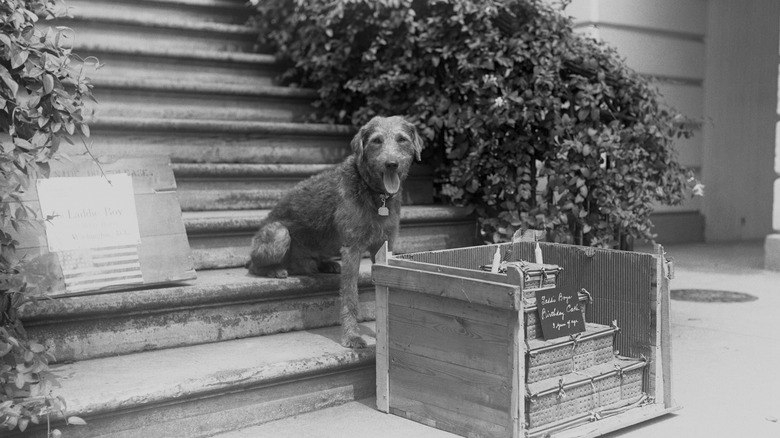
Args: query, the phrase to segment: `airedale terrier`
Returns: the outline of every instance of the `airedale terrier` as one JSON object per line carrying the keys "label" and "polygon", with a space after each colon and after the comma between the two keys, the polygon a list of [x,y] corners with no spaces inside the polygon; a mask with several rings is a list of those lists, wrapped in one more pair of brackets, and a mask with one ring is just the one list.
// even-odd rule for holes
{"label": "airedale terrier", "polygon": [[[391,247],[398,233],[401,204],[401,186],[414,159],[420,160],[422,141],[414,125],[399,116],[387,117],[376,117],[361,127],[351,142],[352,154],[339,165],[301,182],[285,194],[264,220],[253,238],[250,259],[246,266],[252,274],[271,277],[284,278],[288,275],[321,273],[341,273],[340,292],[340,316],[342,327],[341,343],[345,346],[355,348],[365,347],[365,341],[359,336],[357,323],[359,265],[363,254],[368,251],[372,258],[386,240]],[[334,258],[341,255],[341,266]]]}

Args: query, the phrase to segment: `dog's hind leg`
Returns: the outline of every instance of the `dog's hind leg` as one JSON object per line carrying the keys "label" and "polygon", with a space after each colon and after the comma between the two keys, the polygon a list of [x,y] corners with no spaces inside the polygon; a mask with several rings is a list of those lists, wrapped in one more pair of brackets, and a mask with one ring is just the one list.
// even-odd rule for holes
{"label": "dog's hind leg", "polygon": [[339,274],[341,271],[341,264],[335,260],[321,260],[318,265],[318,270],[322,273]]}
{"label": "dog's hind leg", "polygon": [[249,261],[246,266],[252,274],[262,276],[281,278],[286,278],[288,273],[284,266],[290,250],[291,238],[288,230],[284,225],[279,222],[270,222],[261,226],[255,235],[252,240],[252,248]]}
{"label": "dog's hind leg", "polygon": [[366,342],[360,337],[357,323],[359,299],[358,292],[358,284],[360,263],[362,255],[362,251],[358,248],[354,247],[342,247],[341,251],[342,257],[340,292],[340,316],[342,327],[341,345],[351,348],[362,348],[367,346]]}

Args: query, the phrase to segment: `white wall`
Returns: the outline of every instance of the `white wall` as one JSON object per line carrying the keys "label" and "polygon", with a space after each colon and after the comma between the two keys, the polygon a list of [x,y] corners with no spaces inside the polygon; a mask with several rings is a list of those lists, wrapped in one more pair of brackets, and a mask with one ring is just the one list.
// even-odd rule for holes
{"label": "white wall", "polygon": [[772,230],[775,127],[777,120],[778,42],[780,27],[780,2],[773,0],[734,1],[730,0],[708,0],[705,99],[705,145],[703,157],[704,181],[707,187],[704,209],[707,222],[705,237],[709,241],[719,241],[764,239]]}

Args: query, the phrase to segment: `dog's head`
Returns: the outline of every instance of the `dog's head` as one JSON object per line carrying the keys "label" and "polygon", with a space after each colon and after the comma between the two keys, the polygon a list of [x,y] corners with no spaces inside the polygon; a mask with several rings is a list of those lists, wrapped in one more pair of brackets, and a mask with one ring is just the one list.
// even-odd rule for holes
{"label": "dog's head", "polygon": [[413,160],[419,160],[423,145],[420,137],[415,126],[400,116],[384,117],[377,116],[361,127],[353,139],[351,145],[357,164],[362,176],[373,189],[392,195],[399,191],[401,183],[406,177]]}

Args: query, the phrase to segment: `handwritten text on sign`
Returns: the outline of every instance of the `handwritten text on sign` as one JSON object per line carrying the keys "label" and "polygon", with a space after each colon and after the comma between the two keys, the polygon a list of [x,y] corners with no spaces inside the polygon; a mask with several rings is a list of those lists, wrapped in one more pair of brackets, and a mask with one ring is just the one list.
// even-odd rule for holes
{"label": "handwritten text on sign", "polygon": [[572,293],[563,292],[559,290],[551,289],[553,290],[540,290],[536,292],[537,306],[542,329],[543,338],[547,340],[578,333],[585,331],[585,323],[577,292]]}
{"label": "handwritten text on sign", "polygon": [[138,245],[141,241],[133,191],[132,178],[124,173],[105,176],[38,179],[37,186],[41,209],[44,217],[50,218],[46,223],[46,233],[50,251],[54,252],[127,245]]}

